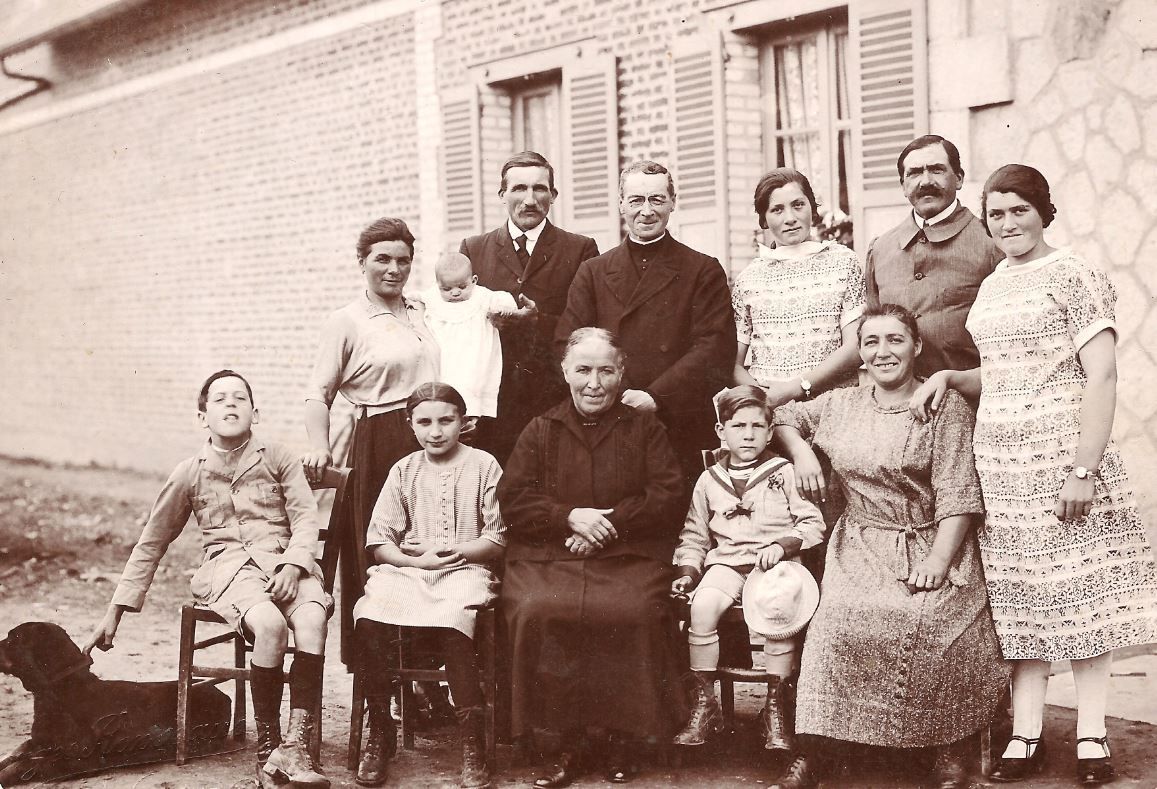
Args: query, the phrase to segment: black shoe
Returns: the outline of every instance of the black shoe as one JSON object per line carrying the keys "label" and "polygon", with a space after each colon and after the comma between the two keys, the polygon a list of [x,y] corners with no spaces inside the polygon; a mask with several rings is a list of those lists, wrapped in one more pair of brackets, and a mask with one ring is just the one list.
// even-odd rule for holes
{"label": "black shoe", "polygon": [[1019,782],[1028,776],[1041,772],[1045,763],[1046,748],[1040,737],[1034,738],[1026,738],[1019,735],[1014,735],[1009,739],[1024,742],[1027,750],[1031,746],[1035,746],[1028,758],[1014,758],[1002,756],[998,759],[989,777],[993,781],[1004,783]]}
{"label": "black shoe", "polygon": [[612,783],[628,783],[638,776],[639,772],[638,768],[632,765],[622,766],[611,767],[606,774],[606,780]]}
{"label": "black shoe", "polygon": [[819,785],[819,776],[815,765],[804,755],[798,754],[778,778],[775,783],[771,785],[770,789],[816,789]]}
{"label": "black shoe", "polygon": [[1093,742],[1099,744],[1106,755],[1101,757],[1077,759],[1077,776],[1078,782],[1084,785],[1098,785],[1109,782],[1115,778],[1115,773],[1109,753],[1107,736],[1097,738],[1091,737],[1078,738],[1077,742]]}
{"label": "black shoe", "polygon": [[534,781],[534,786],[540,789],[555,789],[568,786],[583,774],[579,754],[574,752],[563,752],[549,772],[541,776]]}

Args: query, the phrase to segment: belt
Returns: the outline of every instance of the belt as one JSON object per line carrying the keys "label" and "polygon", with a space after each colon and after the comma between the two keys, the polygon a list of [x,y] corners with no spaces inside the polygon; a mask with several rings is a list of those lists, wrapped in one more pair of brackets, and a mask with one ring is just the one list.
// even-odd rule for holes
{"label": "belt", "polygon": [[355,407],[358,419],[374,416],[403,409],[405,406],[405,401],[396,403],[381,405],[358,405]]}
{"label": "belt", "polygon": [[[906,581],[911,575],[913,547],[919,541],[925,542],[930,549],[934,535],[928,537],[927,531],[936,526],[938,522],[932,521],[913,523],[903,523],[878,520],[867,515],[849,506],[844,516],[858,525],[883,531],[895,532],[895,573],[899,580]],[[947,577],[956,586],[967,586],[967,580],[956,563],[949,567]]]}

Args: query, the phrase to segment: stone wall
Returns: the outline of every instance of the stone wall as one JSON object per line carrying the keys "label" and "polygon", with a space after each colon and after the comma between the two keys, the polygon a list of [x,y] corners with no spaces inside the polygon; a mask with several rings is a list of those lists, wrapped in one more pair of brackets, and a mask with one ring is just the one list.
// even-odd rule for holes
{"label": "stone wall", "polygon": [[[1149,530],[1157,535],[1157,288],[1157,72],[1157,10],[1146,0],[1038,0],[1010,3],[977,0],[961,3],[933,1],[930,23],[935,19],[930,46],[933,90],[960,72],[957,52],[940,59],[935,36],[973,42],[970,88],[933,107],[947,136],[960,132],[969,155],[969,193],[977,210],[979,185],[992,170],[1011,161],[1035,166],[1050,180],[1059,214],[1047,237],[1054,246],[1069,246],[1110,272],[1118,292],[1118,405],[1114,435],[1122,445]],[[989,69],[985,62],[1009,63],[1010,70]]]}

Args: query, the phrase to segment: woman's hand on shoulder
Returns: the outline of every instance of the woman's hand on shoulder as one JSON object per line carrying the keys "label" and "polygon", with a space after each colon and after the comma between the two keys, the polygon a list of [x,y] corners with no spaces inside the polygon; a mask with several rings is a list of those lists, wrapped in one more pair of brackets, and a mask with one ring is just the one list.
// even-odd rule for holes
{"label": "woman's hand on shoulder", "polygon": [[949,387],[948,382],[949,371],[940,371],[930,376],[926,381],[919,386],[910,398],[909,410],[913,417],[922,423],[926,423],[939,408]]}
{"label": "woman's hand on shoulder", "polygon": [[614,511],[611,509],[581,508],[575,508],[568,514],[568,525],[572,532],[598,548],[604,548],[619,537],[612,523],[604,517]]}
{"label": "woman's hand on shoulder", "polygon": [[797,491],[804,497],[816,504],[826,502],[827,488],[826,481],[818,458],[810,446],[803,445],[797,448],[793,462],[795,473]]}
{"label": "woman's hand on shoulder", "polygon": [[798,398],[803,392],[798,382],[794,380],[777,382],[763,388],[766,394],[768,405],[773,409],[777,408]]}
{"label": "woman's hand on shoulder", "polygon": [[1088,515],[1091,511],[1095,495],[1095,486],[1094,479],[1091,474],[1084,479],[1079,478],[1071,471],[1063,484],[1053,511],[1059,520],[1072,521]]}
{"label": "woman's hand on shoulder", "polygon": [[308,481],[315,484],[320,482],[329,466],[333,464],[332,454],[327,450],[311,450],[302,457],[302,464]]}

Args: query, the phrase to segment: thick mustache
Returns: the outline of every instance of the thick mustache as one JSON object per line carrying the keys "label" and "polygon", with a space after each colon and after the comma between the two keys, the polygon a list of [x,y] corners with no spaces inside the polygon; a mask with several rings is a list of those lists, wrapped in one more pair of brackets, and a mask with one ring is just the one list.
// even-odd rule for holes
{"label": "thick mustache", "polygon": [[938,196],[942,194],[942,190],[935,186],[926,186],[918,189],[916,193],[916,197],[931,196]]}

